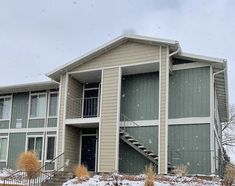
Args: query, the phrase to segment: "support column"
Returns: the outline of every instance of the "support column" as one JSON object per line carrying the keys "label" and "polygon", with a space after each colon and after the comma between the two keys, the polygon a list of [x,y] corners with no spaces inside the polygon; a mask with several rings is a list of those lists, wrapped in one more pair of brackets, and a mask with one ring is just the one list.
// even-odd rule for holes
{"label": "support column", "polygon": [[161,46],[160,49],[160,56],[159,77],[159,126],[159,132],[158,139],[159,137],[158,157],[159,155],[158,164],[158,174],[167,174],[168,160],[168,109],[169,89],[169,56],[168,47],[165,47]]}
{"label": "support column", "polygon": [[119,124],[120,108],[121,74],[121,70],[118,66],[114,68],[104,69],[102,72],[102,87],[101,110],[101,122],[99,128],[99,137],[100,137],[99,141],[98,172],[103,172],[118,171],[119,146]]}

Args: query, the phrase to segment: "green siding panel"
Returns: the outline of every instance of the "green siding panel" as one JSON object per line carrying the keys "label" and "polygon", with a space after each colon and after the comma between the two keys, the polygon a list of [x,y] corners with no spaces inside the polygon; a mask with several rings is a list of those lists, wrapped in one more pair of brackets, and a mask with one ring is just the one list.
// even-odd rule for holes
{"label": "green siding panel", "polygon": [[11,128],[16,128],[16,120],[18,119],[22,119],[22,128],[26,128],[27,126],[28,111],[29,93],[15,93],[14,95],[13,93],[12,108],[12,113]]}
{"label": "green siding panel", "polygon": [[168,161],[174,165],[178,165],[182,164],[187,165],[190,174],[210,174],[210,167],[211,163],[210,154],[210,124],[192,124],[188,125],[169,125],[168,144]]}
{"label": "green siding panel", "polygon": [[127,132],[132,136],[146,147],[151,150],[157,154],[158,152],[158,126],[148,126],[144,127],[132,127],[126,128]]}
{"label": "green siding panel", "polygon": [[50,127],[56,127],[57,125],[57,118],[50,118],[49,117],[47,126]]}
{"label": "green siding panel", "polygon": [[158,119],[159,99],[159,73],[153,73],[142,74],[123,76],[122,80],[121,107],[121,113],[125,115],[132,120],[154,120]]}
{"label": "green siding panel", "polygon": [[9,121],[0,121],[0,129],[8,129],[9,127]]}
{"label": "green siding panel", "polygon": [[151,162],[146,158],[131,147],[120,139],[119,150],[119,171],[122,173],[126,173],[135,174],[144,173],[146,165],[150,164]]}
{"label": "green siding panel", "polygon": [[6,168],[6,162],[0,162],[0,170],[3,170],[1,169]]}
{"label": "green siding panel", "polygon": [[25,147],[26,133],[11,133],[9,137],[9,143],[8,160],[8,167],[14,169],[16,166],[16,162],[18,158],[19,154],[25,151]]}
{"label": "green siding panel", "polygon": [[29,119],[28,128],[43,128],[44,126],[45,119]]}
{"label": "green siding panel", "polygon": [[174,71],[170,77],[169,88],[169,118],[197,117],[206,117],[210,115],[210,67],[203,67],[201,68],[195,68],[191,69],[181,70]]}

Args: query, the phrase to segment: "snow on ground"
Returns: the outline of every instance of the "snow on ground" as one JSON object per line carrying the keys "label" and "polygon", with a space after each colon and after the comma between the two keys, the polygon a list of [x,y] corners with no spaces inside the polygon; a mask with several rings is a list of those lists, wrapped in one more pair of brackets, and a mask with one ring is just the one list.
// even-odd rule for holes
{"label": "snow on ground", "polygon": [[[218,186],[222,184],[218,181],[210,181],[204,180],[194,177],[187,177],[167,176],[157,176],[154,183],[154,186],[170,186],[174,185],[179,186]],[[115,186],[116,180],[114,179],[118,177],[112,175],[108,177],[107,176],[105,177],[96,175],[84,182],[78,182],[77,178],[72,179],[63,184],[63,186]],[[118,178],[118,185],[125,186],[144,186],[144,175],[136,176],[123,176],[119,175]]]}

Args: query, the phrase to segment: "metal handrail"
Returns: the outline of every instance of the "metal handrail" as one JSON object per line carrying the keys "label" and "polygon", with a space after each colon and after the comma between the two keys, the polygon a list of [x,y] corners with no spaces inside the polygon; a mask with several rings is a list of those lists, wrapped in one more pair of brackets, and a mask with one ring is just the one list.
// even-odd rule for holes
{"label": "metal handrail", "polygon": [[85,118],[98,117],[99,115],[99,105],[100,105],[99,101],[99,97],[92,97],[78,98],[74,98],[68,97],[67,104],[67,110],[66,117],[69,118]]}
{"label": "metal handrail", "polygon": [[[4,186],[10,184],[20,184],[32,186],[41,185],[41,183],[49,179],[54,176],[54,172],[59,170],[66,166],[65,165],[64,162],[62,166],[58,168],[59,167],[54,168],[54,170],[50,170],[46,172],[45,169],[49,164],[56,163],[55,161],[64,156],[64,152],[59,155],[51,160],[51,161],[46,163],[42,166],[36,171],[30,171],[32,172],[27,171],[19,170],[10,175],[5,177],[3,180],[3,184]],[[29,173],[30,175],[30,176],[28,175]]]}

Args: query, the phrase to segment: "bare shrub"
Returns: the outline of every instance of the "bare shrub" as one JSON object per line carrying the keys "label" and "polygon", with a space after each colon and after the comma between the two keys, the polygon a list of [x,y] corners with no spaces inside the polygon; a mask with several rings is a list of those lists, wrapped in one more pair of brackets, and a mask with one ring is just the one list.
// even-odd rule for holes
{"label": "bare shrub", "polygon": [[186,165],[177,165],[175,169],[174,168],[173,173],[177,175],[178,176],[186,176],[188,174],[188,170]]}
{"label": "bare shrub", "polygon": [[75,176],[77,177],[79,181],[85,181],[89,179],[90,175],[86,166],[84,165],[77,165],[76,167],[75,165],[74,172]]}
{"label": "bare shrub", "polygon": [[40,168],[40,164],[36,153],[33,151],[26,151],[28,152],[23,152],[20,154],[17,162],[17,166],[18,168],[23,170],[27,172],[28,179],[29,177],[30,179],[38,176],[38,172]]}
{"label": "bare shrub", "polygon": [[235,179],[235,167],[234,169],[233,165],[229,164],[227,164],[225,168],[224,181],[224,185],[227,186],[231,186],[233,183]]}
{"label": "bare shrub", "polygon": [[146,166],[145,171],[146,176],[145,181],[145,186],[154,186],[155,172],[153,167],[152,164],[148,164],[150,165]]}

